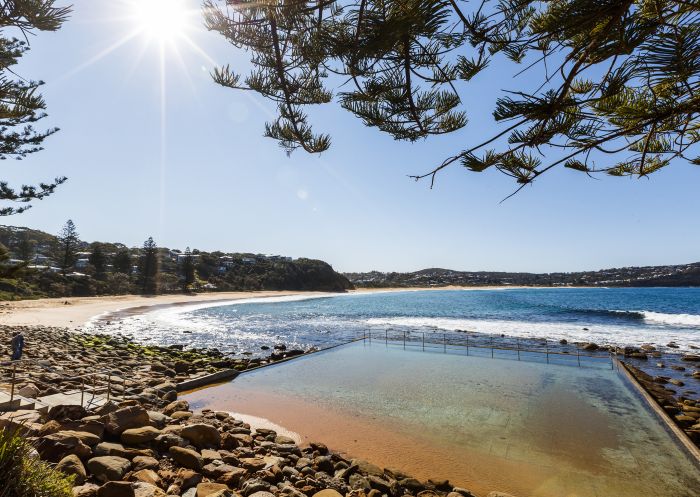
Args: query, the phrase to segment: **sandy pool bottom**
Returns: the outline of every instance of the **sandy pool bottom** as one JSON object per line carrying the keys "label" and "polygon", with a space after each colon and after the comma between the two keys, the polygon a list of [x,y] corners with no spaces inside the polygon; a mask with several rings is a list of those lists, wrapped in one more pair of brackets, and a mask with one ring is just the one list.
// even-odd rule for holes
{"label": "sandy pool bottom", "polygon": [[349,456],[363,458],[382,467],[399,469],[421,479],[449,479],[452,484],[467,488],[480,496],[497,489],[521,497],[700,497],[700,473],[616,372],[607,367],[580,367],[425,352],[380,344],[357,343],[242,375],[230,383],[194,392],[183,397],[195,408],[225,410],[262,418],[298,434],[302,442],[319,441]]}

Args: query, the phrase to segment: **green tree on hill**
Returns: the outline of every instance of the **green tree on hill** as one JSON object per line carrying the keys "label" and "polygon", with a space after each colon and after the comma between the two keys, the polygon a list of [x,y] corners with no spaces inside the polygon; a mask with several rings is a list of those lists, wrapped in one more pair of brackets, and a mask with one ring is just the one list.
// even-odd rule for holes
{"label": "green tree on hill", "polygon": [[182,268],[183,282],[183,289],[186,291],[190,290],[196,281],[195,262],[189,247],[187,247],[184,254],[185,256],[183,260]]}
{"label": "green tree on hill", "polygon": [[[0,3],[0,161],[10,158],[21,159],[42,149],[41,145],[45,139],[56,132],[57,128],[40,131],[34,130],[34,124],[45,117],[46,104],[38,90],[43,82],[30,80],[18,75],[13,68],[29,50],[28,40],[39,31],[56,31],[63,25],[71,10],[67,7],[55,7],[56,0],[13,0]],[[0,208],[0,217],[20,213],[30,208],[29,202],[42,199],[53,193],[56,187],[64,182],[67,178],[61,177],[50,182],[37,185],[23,185],[18,188],[13,188],[5,181],[0,181],[0,200],[11,203]],[[17,37],[8,34],[19,33]],[[10,204],[20,204],[20,208]]]}
{"label": "green tree on hill", "polygon": [[514,77],[525,71],[535,75],[535,84],[515,82],[512,91],[504,91],[496,103],[492,115],[499,128],[494,134],[464,133],[465,146],[414,179],[429,178],[433,183],[438,172],[455,163],[471,171],[496,170],[514,179],[522,188],[550,169],[561,166],[585,173],[604,172],[614,176],[645,177],[679,158],[700,166],[700,2],[684,0],[483,0],[474,4],[461,0],[316,0],[310,1],[240,0],[233,9],[227,0],[205,0],[206,26],[251,54],[252,71],[245,77],[225,65],[212,74],[219,85],[238,90],[253,90],[278,104],[277,116],[265,126],[265,135],[276,140],[289,153],[299,148],[311,153],[328,150],[331,137],[314,131],[304,110],[312,105],[331,103],[336,89],[338,105],[363,121],[399,140],[413,141],[464,129],[468,113],[460,98],[469,91],[466,83],[487,71],[492,61],[511,63]]}
{"label": "green tree on hill", "polygon": [[106,274],[107,258],[103,251],[101,243],[95,243],[90,254],[89,259],[89,263],[94,267],[95,273],[94,275],[96,279],[102,280],[105,278]]}
{"label": "green tree on hill", "polygon": [[144,243],[140,257],[139,272],[139,286],[142,293],[149,295],[154,295],[158,293],[159,265],[158,248],[151,236]]}
{"label": "green tree on hill", "polygon": [[70,269],[72,269],[77,259],[77,254],[80,244],[80,240],[74,222],[69,219],[56,238],[55,254],[54,258],[60,269],[64,277]]}
{"label": "green tree on hill", "polygon": [[127,275],[131,275],[132,271],[132,261],[130,253],[128,249],[125,248],[118,250],[114,257],[113,262],[113,273],[121,273]]}
{"label": "green tree on hill", "polygon": [[23,232],[17,245],[17,254],[20,259],[28,263],[33,261],[36,254],[36,241],[29,238],[28,234],[25,232]]}

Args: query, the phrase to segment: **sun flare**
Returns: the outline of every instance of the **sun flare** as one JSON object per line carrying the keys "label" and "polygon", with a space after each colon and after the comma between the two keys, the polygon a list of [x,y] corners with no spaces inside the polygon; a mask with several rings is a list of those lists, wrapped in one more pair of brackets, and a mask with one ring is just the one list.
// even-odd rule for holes
{"label": "sun flare", "polygon": [[151,38],[162,41],[170,41],[184,34],[185,30],[188,28],[190,13],[184,0],[137,0],[133,2],[134,16],[142,32]]}

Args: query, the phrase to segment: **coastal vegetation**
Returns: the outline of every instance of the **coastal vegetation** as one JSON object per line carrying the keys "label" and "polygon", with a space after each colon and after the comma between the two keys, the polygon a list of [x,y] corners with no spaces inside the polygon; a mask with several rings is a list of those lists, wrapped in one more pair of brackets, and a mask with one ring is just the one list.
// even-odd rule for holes
{"label": "coastal vegetation", "polygon": [[486,286],[490,285],[503,286],[614,286],[618,287],[681,286],[700,286],[700,262],[690,264],[662,266],[615,268],[594,271],[546,273],[537,273],[482,271],[459,271],[437,268],[433,268],[412,272],[381,272],[377,271],[345,273],[346,277],[357,287],[377,288],[462,286]]}
{"label": "coastal vegetation", "polygon": [[128,247],[120,243],[85,242],[80,240],[75,224],[69,220],[57,236],[26,228],[0,226],[0,300],[11,300],[27,298],[133,294],[151,294],[202,291],[276,290],[343,291],[352,288],[350,282],[323,261],[304,258],[294,259],[280,256],[244,253],[207,252],[188,248],[184,251],[159,247],[150,236],[141,247]]}
{"label": "coastal vegetation", "polygon": [[68,475],[54,469],[46,462],[39,459],[35,450],[26,438],[20,434],[21,427],[0,429],[0,497],[71,497],[74,480],[73,476]]}
{"label": "coastal vegetation", "polygon": [[246,77],[225,64],[214,72],[214,80],[222,86],[238,90],[252,90],[277,104],[278,115],[265,125],[265,135],[278,141],[289,154],[298,148],[315,154],[330,148],[331,136],[314,131],[305,110],[309,106],[333,103],[335,90],[339,107],[397,140],[413,141],[467,129],[467,111],[462,100],[470,92],[468,84],[494,65],[515,77],[526,73],[534,79],[534,85],[515,79],[513,91],[503,91],[492,112],[499,129],[492,135],[471,131],[464,149],[450,156],[428,172],[412,177],[434,179],[438,172],[454,163],[478,173],[491,168],[513,178],[522,188],[550,169],[561,166],[586,173],[604,172],[614,176],[645,177],[679,158],[700,165],[697,145],[700,140],[699,87],[700,61],[697,2],[670,0],[617,1],[567,0],[554,2],[486,0],[474,3],[452,0],[237,2],[234,9],[224,0],[205,1],[206,24],[236,47],[249,51],[252,69]]}

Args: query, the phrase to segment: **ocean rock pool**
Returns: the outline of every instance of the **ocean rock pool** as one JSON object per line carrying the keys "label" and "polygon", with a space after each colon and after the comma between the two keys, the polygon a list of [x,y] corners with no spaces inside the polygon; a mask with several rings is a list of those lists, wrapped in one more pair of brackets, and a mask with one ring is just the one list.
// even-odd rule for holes
{"label": "ocean rock pool", "polygon": [[444,478],[481,496],[495,489],[523,497],[700,497],[700,471],[617,371],[606,361],[585,363],[584,367],[478,356],[467,356],[403,347],[388,342],[358,342],[240,375],[233,382],[185,394],[192,407],[228,411],[264,419],[297,434],[301,442],[322,441],[335,450],[422,478]]}

